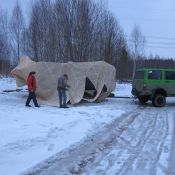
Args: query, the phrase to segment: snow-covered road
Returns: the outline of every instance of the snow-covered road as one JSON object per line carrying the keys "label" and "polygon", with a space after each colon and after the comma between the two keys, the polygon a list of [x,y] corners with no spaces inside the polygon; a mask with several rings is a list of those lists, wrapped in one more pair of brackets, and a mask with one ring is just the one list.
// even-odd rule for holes
{"label": "snow-covered road", "polygon": [[[9,89],[16,89],[14,79],[0,79],[0,171],[0,175],[25,175],[70,175],[68,174],[94,175],[175,175],[175,170],[174,166],[175,162],[175,98],[168,98],[166,107],[160,108],[153,108],[150,102],[144,106],[140,106],[138,101],[133,99],[113,98],[109,98],[101,103],[83,103],[73,106],[68,109],[62,109],[49,106],[45,106],[41,104],[41,108],[27,108],[24,106],[27,95],[26,91],[6,93],[2,90]],[[116,85],[114,93],[118,96],[130,96],[131,85]]]}
{"label": "snow-covered road", "polygon": [[174,165],[175,161],[174,146],[174,119],[175,113],[172,107],[155,108],[150,105],[142,107],[138,107],[135,111],[123,114],[122,116],[104,127],[101,131],[90,137],[81,144],[62,153],[58,154],[37,166],[31,171],[32,175],[58,175],[67,174],[96,175],[142,175],[175,175],[175,170]]}
{"label": "snow-covered road", "polygon": [[106,174],[115,175],[113,174],[122,175],[169,175],[167,174],[175,175],[174,165],[173,164],[175,159],[171,145],[173,145],[172,138],[174,119],[174,112],[170,113],[169,111],[162,108],[158,110],[154,108],[152,109],[146,108],[138,113],[135,119],[119,137],[115,137],[112,145],[100,154],[94,159],[92,163],[87,164],[83,171],[87,174]]}

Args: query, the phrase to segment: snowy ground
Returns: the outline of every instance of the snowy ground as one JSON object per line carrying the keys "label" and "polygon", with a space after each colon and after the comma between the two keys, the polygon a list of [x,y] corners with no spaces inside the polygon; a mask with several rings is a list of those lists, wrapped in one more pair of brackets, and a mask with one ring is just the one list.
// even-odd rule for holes
{"label": "snowy ground", "polygon": [[[170,97],[167,101],[167,106],[163,108],[153,108],[150,102],[147,106],[140,106],[137,100],[132,99],[114,98],[109,98],[101,103],[82,103],[74,107],[67,109],[63,109],[41,105],[41,108],[27,108],[24,106],[27,95],[27,91],[18,92],[4,93],[3,90],[16,89],[15,80],[5,78],[0,80],[0,167],[0,174],[5,175],[33,174],[40,175],[76,174],[91,175],[104,175],[108,174],[112,175],[116,174],[127,175],[174,175],[174,152],[171,151],[175,148],[175,143],[173,138],[174,116],[175,99]],[[117,84],[115,92],[115,96],[131,96],[131,85],[127,84]]]}
{"label": "snowy ground", "polygon": [[20,173],[33,166],[41,161],[58,152],[69,147],[70,146],[79,142],[108,123],[109,123],[125,112],[125,107],[121,108],[116,106],[116,101],[113,99],[109,99],[100,104],[94,103],[95,104],[84,103],[66,110],[47,106],[43,106],[40,108],[27,108],[24,106],[28,91],[4,93],[3,90],[9,90],[16,89],[15,79],[4,78],[0,80],[0,97],[1,101],[0,106],[0,154],[0,174],[9,175],[15,175]]}

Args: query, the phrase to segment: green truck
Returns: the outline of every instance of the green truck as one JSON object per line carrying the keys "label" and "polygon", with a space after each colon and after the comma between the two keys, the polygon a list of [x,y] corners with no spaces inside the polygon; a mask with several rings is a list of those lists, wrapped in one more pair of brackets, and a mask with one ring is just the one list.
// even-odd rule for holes
{"label": "green truck", "polygon": [[175,69],[155,69],[147,68],[143,68],[141,69],[137,69],[135,72],[135,74],[132,83],[132,94],[138,98],[141,103],[145,103],[149,100],[151,100],[153,105],[156,107],[163,107],[166,103],[166,97],[171,96],[175,96]]}

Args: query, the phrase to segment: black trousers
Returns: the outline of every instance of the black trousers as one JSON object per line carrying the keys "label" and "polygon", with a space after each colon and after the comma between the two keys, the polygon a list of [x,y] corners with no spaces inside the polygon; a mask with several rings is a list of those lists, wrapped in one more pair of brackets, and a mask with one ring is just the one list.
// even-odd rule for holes
{"label": "black trousers", "polygon": [[33,92],[29,91],[29,93],[26,103],[26,105],[30,105],[29,104],[32,99],[34,104],[36,106],[38,106],[37,100],[36,97],[35,92]]}

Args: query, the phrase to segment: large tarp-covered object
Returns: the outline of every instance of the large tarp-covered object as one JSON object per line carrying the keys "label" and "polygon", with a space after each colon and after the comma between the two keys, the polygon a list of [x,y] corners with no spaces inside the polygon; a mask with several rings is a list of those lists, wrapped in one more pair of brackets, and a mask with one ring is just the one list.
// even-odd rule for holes
{"label": "large tarp-covered object", "polygon": [[91,62],[73,62],[63,63],[41,62],[35,62],[31,60],[31,59],[27,57],[20,58],[19,64],[16,68],[12,70],[12,74],[16,79],[17,86],[20,87],[26,85],[26,82],[29,72],[34,71],[36,72],[35,77],[36,77],[37,87],[36,93],[37,97],[42,103],[55,106],[59,106],[59,100],[58,96],[57,87],[58,78],[64,74],[68,74],[68,83],[71,87],[67,92],[67,101],[70,101],[71,104],[75,104],[81,101],[82,99],[91,102],[103,100],[105,98],[114,90],[115,86],[115,74],[116,70],[113,66],[103,61]]}

